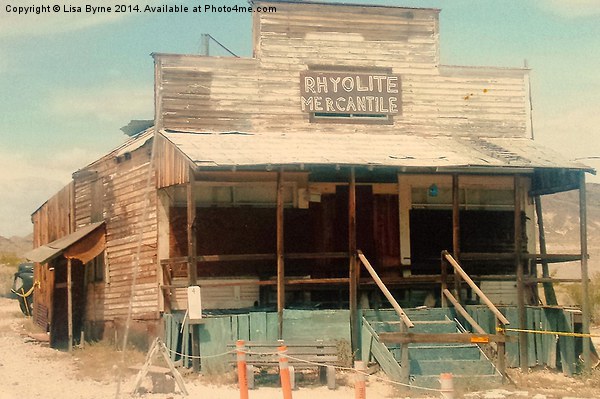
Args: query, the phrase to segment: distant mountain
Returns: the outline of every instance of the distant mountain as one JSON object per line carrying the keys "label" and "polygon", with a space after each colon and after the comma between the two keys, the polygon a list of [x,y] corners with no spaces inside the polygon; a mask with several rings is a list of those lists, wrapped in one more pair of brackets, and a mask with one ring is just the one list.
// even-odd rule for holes
{"label": "distant mountain", "polygon": [[15,236],[7,238],[0,236],[0,253],[12,253],[19,257],[21,257],[25,253],[33,248],[33,234],[29,234],[28,236],[22,237]]}
{"label": "distant mountain", "polygon": [[[571,191],[542,197],[542,202],[546,241],[549,253],[579,253],[580,249],[579,200],[578,190]],[[588,250],[590,257],[589,261],[590,275],[600,272],[600,184],[588,183],[586,187]],[[555,264],[552,269],[556,271],[558,277],[580,277],[579,261],[568,264]]]}

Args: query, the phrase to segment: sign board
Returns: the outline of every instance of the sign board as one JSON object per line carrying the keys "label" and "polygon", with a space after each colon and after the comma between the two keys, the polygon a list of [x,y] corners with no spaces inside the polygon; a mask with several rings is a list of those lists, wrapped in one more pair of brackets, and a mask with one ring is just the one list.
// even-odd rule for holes
{"label": "sign board", "polygon": [[301,107],[303,112],[331,114],[354,114],[377,115],[390,115],[399,114],[401,84],[399,75],[380,73],[325,72],[307,71],[300,74]]}
{"label": "sign board", "polygon": [[202,319],[202,309],[201,292],[199,286],[190,286],[187,288],[188,310],[188,317],[191,322]]}

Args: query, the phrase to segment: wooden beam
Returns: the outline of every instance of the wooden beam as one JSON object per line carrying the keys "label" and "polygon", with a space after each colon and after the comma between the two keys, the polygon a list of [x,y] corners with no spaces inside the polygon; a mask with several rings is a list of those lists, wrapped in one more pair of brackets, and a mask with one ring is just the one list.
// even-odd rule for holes
{"label": "wooden beam", "polygon": [[[548,260],[544,258],[547,254],[547,249],[546,244],[542,205],[540,196],[535,196],[534,198],[536,215],[537,216],[539,240],[540,249],[540,253],[543,257],[541,258],[542,270],[542,278],[550,278],[549,269],[549,264]],[[544,294],[546,301],[546,305],[556,305],[558,304],[552,281],[543,283]]]}
{"label": "wooden beam", "polygon": [[72,289],[72,262],[71,258],[67,258],[67,266],[66,264],[67,272],[67,312],[68,334],[68,352],[72,352],[73,346],[73,312]]}
{"label": "wooden beam", "polygon": [[277,302],[278,324],[278,338],[283,340],[283,312],[285,305],[285,275],[284,252],[284,177],[283,168],[281,168],[277,175],[277,185],[276,202],[277,206],[276,211],[276,248],[277,270]]}
{"label": "wooden beam", "polygon": [[[187,265],[188,269],[188,285],[191,286],[197,285],[196,236],[196,206],[194,192],[194,172],[191,167],[188,172],[189,180],[187,187],[186,197],[187,201],[187,234],[188,256],[188,261]],[[199,326],[195,325],[191,325],[192,353],[192,365],[194,372],[199,372],[200,368],[199,355],[200,355],[199,346]]]}
{"label": "wooden beam", "polygon": [[[522,252],[522,226],[521,205],[522,195],[520,175],[514,175],[514,242],[515,262],[517,278],[517,307],[519,323],[519,329],[527,329],[527,322],[525,302],[524,267],[521,254]],[[527,333],[519,332],[519,339],[520,367],[522,372],[527,372],[528,368],[528,346]]]}
{"label": "wooden beam", "polygon": [[454,297],[449,290],[445,289],[443,291],[443,295],[453,304],[455,308],[465,319],[475,330],[479,334],[487,334],[483,329]]}
{"label": "wooden beam", "polygon": [[356,227],[356,189],[355,170],[352,166],[350,170],[348,196],[348,241],[349,263],[349,304],[351,331],[351,335],[352,353],[355,353],[359,346],[358,336],[360,329],[357,322],[359,322],[357,312],[358,292],[357,294],[358,283],[356,254],[357,250]]}
{"label": "wooden beam", "polygon": [[498,334],[483,334],[461,333],[413,333],[391,332],[383,332],[379,334],[380,342],[384,343],[393,344],[420,343],[473,343],[504,342],[509,341],[507,336]]}
{"label": "wooden beam", "polygon": [[[580,229],[581,268],[582,288],[582,333],[586,334],[590,334],[590,326],[591,314],[590,309],[589,286],[588,256],[587,239],[587,209],[585,172],[580,172],[579,187]],[[591,352],[590,339],[586,338],[583,341],[583,358],[585,371],[591,373]]]}
{"label": "wooden beam", "polygon": [[[460,258],[460,208],[459,210],[460,203],[460,199],[458,175],[456,173],[452,175],[452,220],[453,242],[453,256],[458,262]],[[461,280],[458,275],[454,280],[454,286],[456,298],[460,304],[462,302],[461,285]]]}
{"label": "wooden beam", "polygon": [[382,281],[370,263],[366,258],[363,253],[359,251],[358,253],[358,257],[362,263],[371,275],[371,276],[386,298],[390,303],[396,312],[399,317],[408,328],[414,327],[414,325],[410,319],[406,314]]}
{"label": "wooden beam", "polygon": [[475,293],[486,305],[495,316],[498,319],[505,325],[511,324],[500,311],[496,307],[493,303],[474,282],[471,278],[453,258],[449,255],[447,251],[443,251],[442,254],[454,268],[455,272],[468,284]]}

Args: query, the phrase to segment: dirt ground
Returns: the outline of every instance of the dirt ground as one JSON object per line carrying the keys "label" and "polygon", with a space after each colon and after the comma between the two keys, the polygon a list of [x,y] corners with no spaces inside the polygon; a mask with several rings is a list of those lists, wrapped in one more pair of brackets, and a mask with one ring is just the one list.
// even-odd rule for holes
{"label": "dirt ground", "polygon": [[[87,345],[85,349],[77,349],[71,354],[52,349],[27,335],[32,329],[31,322],[22,316],[15,300],[0,297],[0,399],[26,398],[64,399],[131,398],[136,373],[127,368],[132,364],[141,364],[146,356],[143,352],[128,351],[123,362],[123,356],[108,344]],[[532,398],[539,399],[564,398],[600,398],[600,372],[594,372],[590,378],[568,378],[559,373],[546,370],[533,371],[525,375],[513,370],[510,376],[517,385],[508,385],[499,389],[490,389],[473,392],[457,392],[454,398]],[[235,373],[229,375],[216,377],[189,375],[183,377],[191,398],[234,399],[240,397],[235,382]],[[352,376],[341,371],[338,375],[339,388],[332,391],[318,384],[303,382],[292,396],[297,399],[346,399],[354,397]],[[370,376],[367,386],[367,398],[440,398],[439,392],[401,392],[395,387]],[[272,384],[250,391],[250,399],[268,399],[282,397],[281,390]],[[183,398],[179,392],[168,394],[155,394],[150,392],[151,381],[144,381],[142,392],[138,397],[153,399]]]}

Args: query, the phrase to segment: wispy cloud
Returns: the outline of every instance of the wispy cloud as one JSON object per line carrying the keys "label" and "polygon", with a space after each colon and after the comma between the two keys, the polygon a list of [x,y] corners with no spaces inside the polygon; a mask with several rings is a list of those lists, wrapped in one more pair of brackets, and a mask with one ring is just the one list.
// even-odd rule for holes
{"label": "wispy cloud", "polygon": [[142,87],[124,84],[92,89],[83,89],[79,88],[61,91],[48,100],[49,112],[57,115],[71,118],[76,117],[85,118],[106,123],[125,123],[131,119],[142,118],[151,118],[153,114],[153,88],[150,84]]}
{"label": "wispy cloud", "polygon": [[32,231],[30,215],[49,198],[69,182],[74,171],[100,157],[101,154],[97,154],[93,151],[73,148],[50,154],[39,156],[35,158],[0,150],[0,235],[7,237],[15,235],[26,235]]}
{"label": "wispy cloud", "polygon": [[600,0],[537,0],[537,5],[543,9],[556,14],[570,18],[591,17],[600,15]]}

